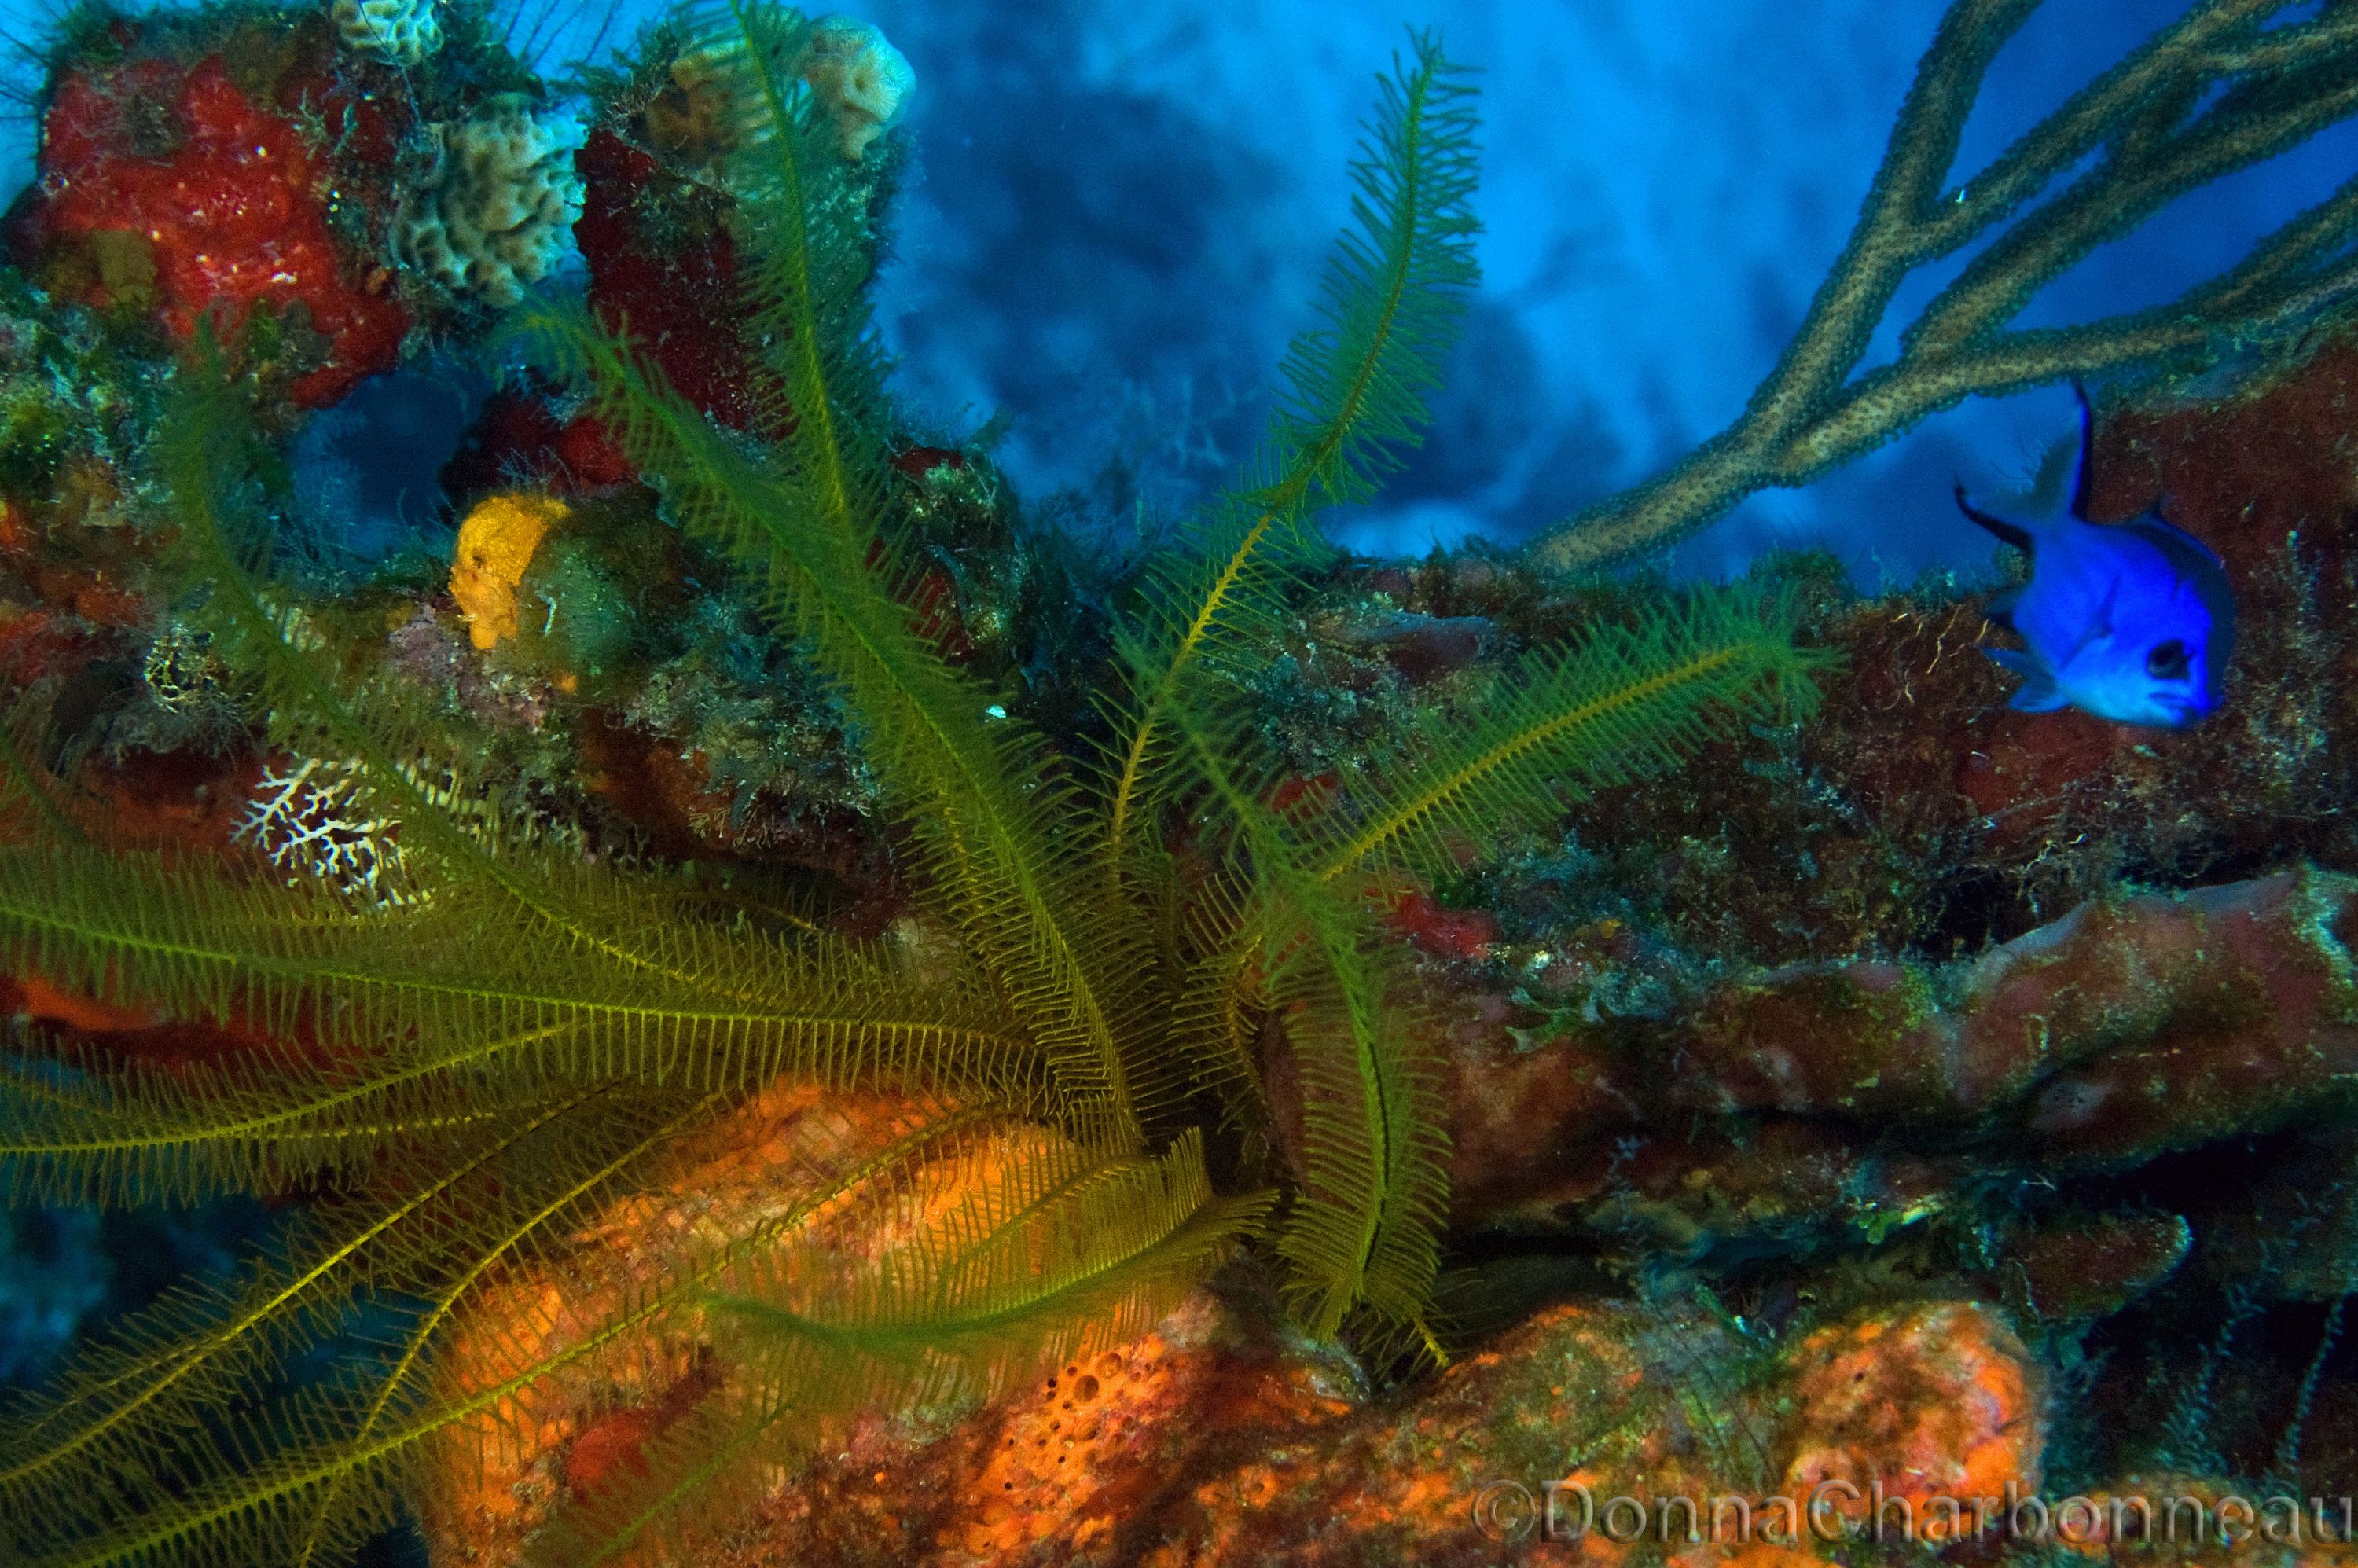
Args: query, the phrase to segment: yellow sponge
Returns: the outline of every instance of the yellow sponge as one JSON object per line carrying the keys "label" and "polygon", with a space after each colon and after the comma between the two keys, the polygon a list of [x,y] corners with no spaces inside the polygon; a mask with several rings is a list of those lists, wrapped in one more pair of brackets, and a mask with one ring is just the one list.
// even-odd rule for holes
{"label": "yellow sponge", "polygon": [[569,507],[547,496],[528,492],[511,492],[486,497],[469,513],[460,529],[449,583],[451,594],[470,620],[470,637],[475,648],[487,650],[518,633],[517,590],[525,573],[546,534],[569,514]]}

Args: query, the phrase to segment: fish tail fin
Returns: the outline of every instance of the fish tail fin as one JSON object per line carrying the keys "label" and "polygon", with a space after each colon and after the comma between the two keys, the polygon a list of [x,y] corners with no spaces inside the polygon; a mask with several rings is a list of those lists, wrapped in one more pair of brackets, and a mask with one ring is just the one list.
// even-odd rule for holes
{"label": "fish tail fin", "polygon": [[1964,485],[1960,481],[1955,485],[1953,493],[1959,508],[1966,517],[2010,546],[2028,553],[2032,547],[2032,537],[2028,531],[2018,524],[1981,511],[1970,502]]}
{"label": "fish tail fin", "polygon": [[2028,712],[2052,711],[2068,704],[2057,686],[2051,672],[2043,662],[2028,653],[2011,649],[1984,648],[1985,654],[2000,666],[2024,677],[2024,684],[2011,695],[2007,706],[2016,710]]}

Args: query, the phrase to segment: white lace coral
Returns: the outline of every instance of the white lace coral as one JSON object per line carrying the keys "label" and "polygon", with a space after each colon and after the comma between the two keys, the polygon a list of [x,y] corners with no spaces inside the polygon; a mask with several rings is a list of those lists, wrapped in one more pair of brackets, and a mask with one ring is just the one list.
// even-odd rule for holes
{"label": "white lace coral", "polygon": [[232,832],[232,839],[254,845],[277,868],[289,873],[289,886],[307,877],[327,882],[345,895],[371,905],[410,902],[400,883],[401,854],[395,837],[398,823],[368,806],[364,775],[356,762],[291,757],[285,764],[267,767]]}
{"label": "white lace coral", "polygon": [[438,50],[444,38],[436,13],[437,0],[332,0],[329,13],[344,47],[393,65],[412,66]]}
{"label": "white lace coral", "polygon": [[525,112],[519,99],[492,100],[492,112],[463,123],[440,123],[426,127],[434,153],[431,168],[402,195],[392,222],[392,249],[397,259],[456,294],[471,294],[498,308],[514,305],[555,266],[580,210],[581,191],[571,164],[570,147],[548,125]]}

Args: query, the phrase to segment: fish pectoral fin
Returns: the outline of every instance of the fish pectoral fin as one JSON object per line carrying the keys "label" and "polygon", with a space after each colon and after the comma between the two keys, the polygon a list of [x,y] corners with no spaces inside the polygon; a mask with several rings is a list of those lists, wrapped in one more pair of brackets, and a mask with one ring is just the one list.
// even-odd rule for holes
{"label": "fish pectoral fin", "polygon": [[2079,416],[2078,440],[2070,483],[2070,515],[2083,522],[2087,519],[2094,418],[2092,400],[2082,381],[2075,378],[2072,384]]}
{"label": "fish pectoral fin", "polygon": [[2034,712],[2050,711],[2067,706],[2067,701],[2058,687],[2050,670],[2040,660],[2027,652],[2007,649],[1985,648],[1982,651],[1996,664],[2024,677],[2024,684],[2012,694],[2006,706],[2018,711]]}
{"label": "fish pectoral fin", "polygon": [[2121,587],[2121,579],[2115,574],[2108,582],[2105,593],[2092,620],[2086,640],[2092,641],[2098,638],[2109,638],[2114,634],[2115,615]]}

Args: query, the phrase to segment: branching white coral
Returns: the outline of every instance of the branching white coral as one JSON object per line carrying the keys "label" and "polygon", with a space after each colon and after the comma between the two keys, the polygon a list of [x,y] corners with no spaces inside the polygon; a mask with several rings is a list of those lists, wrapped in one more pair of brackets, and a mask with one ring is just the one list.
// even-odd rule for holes
{"label": "branching white coral", "polygon": [[518,99],[496,100],[490,113],[464,123],[439,123],[427,127],[432,166],[404,192],[392,222],[392,249],[397,259],[456,294],[471,294],[497,308],[511,306],[556,266],[581,206],[581,189],[572,168],[570,146],[553,128],[526,112]]}
{"label": "branching white coral", "polygon": [[444,38],[436,12],[438,0],[332,0],[329,14],[345,48],[395,66],[414,66],[438,50]]}
{"label": "branching white coral", "polygon": [[905,57],[874,26],[848,16],[829,16],[814,22],[799,73],[835,121],[844,157],[860,162],[870,144],[892,126],[904,108],[915,77]]}

